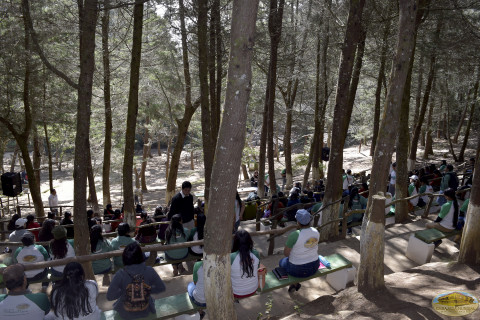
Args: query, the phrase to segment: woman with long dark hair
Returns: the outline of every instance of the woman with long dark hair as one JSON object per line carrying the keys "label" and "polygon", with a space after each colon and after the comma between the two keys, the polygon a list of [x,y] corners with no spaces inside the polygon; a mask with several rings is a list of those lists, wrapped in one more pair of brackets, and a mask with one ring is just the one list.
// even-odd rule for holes
{"label": "woman with long dark hair", "polygon": [[65,267],[63,273],[63,278],[54,285],[51,294],[52,311],[47,315],[45,319],[85,319],[92,320],[100,319],[101,315],[101,311],[97,305],[96,300],[98,293],[98,287],[95,281],[85,279],[85,274],[82,266],[77,262],[70,262]]}
{"label": "woman with long dark hair", "polygon": [[[102,227],[99,225],[94,225],[91,229],[90,236],[90,240],[91,250],[92,254],[105,253],[113,250],[112,249],[109,240],[103,238],[102,233]],[[110,259],[106,258],[106,259],[92,261],[92,267],[95,274],[103,274],[108,273],[111,269],[112,265]]]}
{"label": "woman with long dark hair", "polygon": [[16,228],[16,222],[20,217],[20,215],[18,214],[14,214],[9,221],[7,226],[7,230],[10,231],[14,231]]}
{"label": "woman with long dark hair", "polygon": [[[171,222],[166,231],[166,244],[170,244],[181,243],[187,242],[188,235],[188,230],[183,227],[181,215],[180,214],[176,214],[171,217]],[[188,255],[188,248],[182,248],[178,249],[169,250],[165,251],[165,255],[167,260],[180,260],[186,258]],[[185,271],[185,269],[181,263],[172,263],[173,271],[173,276],[177,276],[179,272]]]}
{"label": "woman with long dark hair", "polygon": [[[451,188],[447,188],[444,192],[443,196],[445,197],[447,202],[443,204],[437,218],[434,222],[426,223],[426,228],[429,229],[435,228],[436,229],[443,232],[452,232],[457,226],[459,211],[459,206],[457,200],[455,191]],[[442,242],[442,240],[438,240],[434,243],[437,248]]]}
{"label": "woman with long dark hair", "polygon": [[[107,294],[107,300],[118,300],[113,304],[113,309],[117,311],[123,319],[131,319],[145,317],[151,313],[155,313],[155,304],[153,298],[149,295],[165,291],[165,285],[155,270],[151,267],[145,265],[144,259],[144,255],[140,246],[136,241],[127,245],[124,250],[122,256],[124,267],[116,272],[108,289]],[[149,289],[149,294],[142,290],[144,294],[144,299],[140,299],[136,301],[136,309],[143,309],[136,311],[128,311],[129,308],[134,307],[129,303],[133,302],[130,293],[133,291],[127,287],[140,275],[145,287]]]}
{"label": "woman with long dark hair", "polygon": [[[65,227],[61,226],[56,226],[53,230],[54,239],[50,242],[50,249],[52,260],[62,259],[75,256],[74,245],[73,239],[67,240],[67,231]],[[51,272],[52,276],[57,277],[62,277],[65,266],[63,265],[61,266],[53,266]]]}
{"label": "woman with long dark hair", "polygon": [[53,239],[54,239],[53,232],[52,234],[53,229],[55,226],[55,220],[51,219],[46,219],[43,223],[38,235],[39,242],[40,241],[49,241]]}
{"label": "woman with long dark hair", "polygon": [[155,226],[151,226],[143,227],[141,226],[152,224],[153,222],[146,212],[142,211],[140,215],[142,221],[140,224],[136,238],[135,238],[138,242],[143,243],[151,243],[156,241],[157,237],[157,232]]}
{"label": "woman with long dark hair", "polygon": [[255,294],[258,287],[258,269],[260,262],[258,252],[253,249],[253,241],[249,233],[244,230],[240,230],[235,233],[231,256],[231,277],[233,293],[235,298],[244,298]]}
{"label": "woman with long dark hair", "polygon": [[[190,241],[194,241],[201,240],[204,238],[204,230],[206,221],[206,217],[204,213],[202,212],[201,212],[197,214],[196,225],[196,227],[190,230],[190,235],[188,240]],[[198,245],[200,246],[193,246],[189,248],[189,252],[194,255],[202,256],[203,254],[203,245]]]}

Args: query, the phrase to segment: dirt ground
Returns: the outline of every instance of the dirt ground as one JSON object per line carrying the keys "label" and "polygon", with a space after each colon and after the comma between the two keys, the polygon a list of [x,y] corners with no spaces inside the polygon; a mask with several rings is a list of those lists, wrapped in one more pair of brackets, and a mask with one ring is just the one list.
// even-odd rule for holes
{"label": "dirt ground", "polygon": [[[447,291],[458,290],[468,292],[480,299],[480,268],[461,265],[454,262],[458,255],[458,245],[448,239],[435,251],[430,264],[419,266],[404,256],[410,233],[423,229],[427,220],[417,216],[411,216],[407,223],[399,224],[385,229],[385,274],[386,290],[367,296],[358,293],[353,283],[345,290],[337,292],[327,284],[323,277],[304,282],[299,292],[289,293],[286,288],[274,291],[270,294],[256,296],[241,300],[235,307],[239,319],[412,319],[449,319],[433,311],[432,300],[436,295]],[[156,206],[164,204],[166,182],[165,175],[165,155],[159,157],[152,151],[155,156],[148,161],[147,176],[148,192],[143,194],[142,202],[147,212],[152,213]],[[353,235],[342,241],[319,244],[319,254],[326,255],[339,252],[352,262],[356,268],[359,263],[359,239],[360,229],[356,227]],[[154,296],[158,298],[185,292],[188,282],[192,281],[191,272],[177,277],[172,277],[171,265],[155,268],[167,285],[167,292]],[[73,190],[72,165],[62,171],[54,171],[54,183],[61,205],[73,205]],[[368,145],[358,152],[358,145],[344,150],[344,167],[356,172],[369,169],[372,164]],[[189,155],[185,154],[182,158],[177,184],[189,179],[193,184],[193,192],[203,192],[203,171],[198,160],[195,171],[190,169]],[[267,256],[267,244],[266,237],[258,237],[254,239],[256,249],[260,252],[262,261],[270,271],[276,266],[281,258],[286,237],[285,235],[276,239],[274,256]],[[122,200],[121,177],[115,173],[112,177],[112,203],[114,208],[120,207]],[[435,141],[435,154],[430,161],[436,163],[445,158],[448,148],[444,141]],[[107,287],[100,286],[99,306],[104,310],[112,309],[112,302],[106,301],[105,295]],[[42,196],[44,203],[48,203],[48,172],[42,171]],[[475,153],[473,142],[466,151],[466,159]],[[464,319],[480,319],[480,312],[478,310]],[[242,228],[253,230],[254,226],[248,222],[242,222]],[[280,158],[277,180],[281,181],[280,174],[284,161]],[[24,195],[18,198],[21,204],[28,204],[28,197]],[[96,182],[97,187],[101,187],[101,177],[97,173]],[[103,203],[101,190],[97,189],[99,203]],[[294,175],[301,176],[303,168],[298,168]],[[249,182],[239,182],[239,187],[249,186]],[[40,284],[31,286],[34,291],[40,289]],[[434,207],[431,212],[438,212],[439,207]],[[433,220],[436,215],[431,214],[428,221]],[[420,148],[419,157],[424,152]],[[99,276],[97,282],[102,283]]]}

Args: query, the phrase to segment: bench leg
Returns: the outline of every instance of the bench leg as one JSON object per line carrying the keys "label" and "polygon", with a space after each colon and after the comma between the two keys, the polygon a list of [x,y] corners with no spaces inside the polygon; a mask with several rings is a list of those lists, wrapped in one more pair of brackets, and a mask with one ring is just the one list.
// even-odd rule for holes
{"label": "bench leg", "polygon": [[390,217],[386,217],[385,221],[385,225],[391,225],[395,224],[395,216],[388,216]]}
{"label": "bench leg", "polygon": [[421,240],[416,238],[414,234],[411,234],[408,245],[406,253],[407,258],[421,265],[430,262],[435,246],[433,243],[428,244]]}
{"label": "bench leg", "polygon": [[344,269],[331,273],[327,275],[326,280],[332,288],[338,291],[345,289],[347,284],[352,281],[354,281],[356,272],[356,268],[352,266],[351,268]]}
{"label": "bench leg", "polygon": [[110,274],[108,273],[106,273],[103,275],[102,286],[109,286],[110,284]]}

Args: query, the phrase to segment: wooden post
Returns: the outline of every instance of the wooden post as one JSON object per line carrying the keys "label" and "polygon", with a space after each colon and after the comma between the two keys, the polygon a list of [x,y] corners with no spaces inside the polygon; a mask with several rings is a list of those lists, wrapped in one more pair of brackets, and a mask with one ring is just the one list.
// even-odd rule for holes
{"label": "wooden post", "polygon": [[433,196],[429,196],[429,201],[422,216],[422,218],[427,218],[429,214],[430,209],[434,199],[434,196],[432,195]]}

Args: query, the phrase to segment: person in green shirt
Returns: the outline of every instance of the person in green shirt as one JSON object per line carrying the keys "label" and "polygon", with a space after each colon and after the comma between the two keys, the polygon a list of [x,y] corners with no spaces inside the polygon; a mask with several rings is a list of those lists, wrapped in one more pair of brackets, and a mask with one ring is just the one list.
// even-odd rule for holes
{"label": "person in green shirt", "polygon": [[[102,228],[99,224],[92,226],[90,234],[91,253],[95,254],[108,252],[112,250],[109,240],[103,238],[102,233]],[[108,258],[104,259],[92,261],[92,267],[95,274],[103,274],[108,273],[112,267],[111,260]]]}
{"label": "person in green shirt", "polygon": [[[459,207],[456,196],[455,192],[452,188],[447,188],[444,193],[444,196],[447,202],[443,204],[437,218],[434,222],[426,223],[426,228],[431,229],[435,228],[436,229],[443,232],[451,232],[455,230],[457,226],[459,211]],[[434,243],[437,248],[443,240],[439,240]]]}
{"label": "person in green shirt", "polygon": [[[129,244],[137,241],[135,240],[129,236],[130,228],[128,224],[123,222],[118,225],[117,230],[118,235],[116,238],[112,239],[111,244],[112,250],[116,250],[123,249]],[[123,263],[121,255],[113,258],[114,262],[115,269],[119,269],[123,267]]]}

